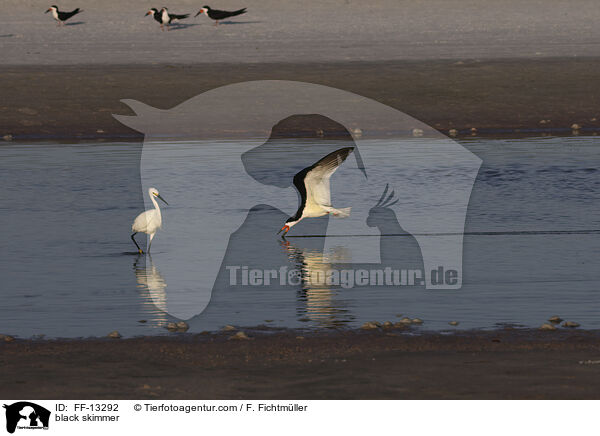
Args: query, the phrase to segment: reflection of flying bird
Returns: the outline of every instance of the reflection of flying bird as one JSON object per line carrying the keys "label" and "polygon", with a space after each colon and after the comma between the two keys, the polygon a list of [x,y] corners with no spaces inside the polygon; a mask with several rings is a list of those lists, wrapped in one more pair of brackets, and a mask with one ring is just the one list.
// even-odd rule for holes
{"label": "reflection of flying bird", "polygon": [[318,217],[329,214],[341,218],[349,216],[351,208],[336,209],[331,206],[330,179],[332,175],[354,149],[351,146],[334,151],[326,156],[313,165],[302,170],[295,175],[293,181],[294,184],[300,194],[301,200],[300,205],[295,215],[287,220],[285,224],[278,233],[284,231],[284,235],[296,224],[305,218],[314,217]]}
{"label": "reflection of flying bird", "polygon": [[159,206],[155,198],[161,199],[167,205],[169,204],[160,196],[159,191],[155,188],[150,188],[148,191],[150,198],[155,208],[146,211],[137,216],[132,226],[132,230],[134,233],[130,236],[137,248],[139,253],[143,253],[143,251],[136,242],[134,236],[139,232],[148,234],[150,238],[149,242],[148,251],[150,251],[152,241],[156,233],[162,226],[162,218]]}
{"label": "reflection of flying bird", "polygon": [[57,6],[53,5],[44,13],[52,12],[53,18],[57,21],[59,25],[64,25],[64,22],[82,11],[78,8],[70,12],[67,12],[59,11]]}
{"label": "reflection of flying bird", "polygon": [[196,17],[202,13],[206,13],[208,17],[215,21],[215,25],[218,25],[218,21],[221,20],[239,15],[240,15],[246,12],[246,7],[235,11],[226,11],[213,9],[208,6],[203,6],[195,16]]}
{"label": "reflection of flying bird", "polygon": [[[350,253],[342,247],[338,247],[333,251],[323,252],[323,250],[313,245],[313,248],[295,246],[286,241],[281,241],[281,245],[285,250],[295,270],[301,272],[301,290],[298,295],[298,300],[302,307],[299,312],[300,318],[307,318],[324,327],[342,326],[354,317],[345,307],[345,303],[338,292],[334,288],[339,288],[339,283],[335,285],[329,282],[334,264],[350,262]],[[310,246],[312,242],[302,241]]]}

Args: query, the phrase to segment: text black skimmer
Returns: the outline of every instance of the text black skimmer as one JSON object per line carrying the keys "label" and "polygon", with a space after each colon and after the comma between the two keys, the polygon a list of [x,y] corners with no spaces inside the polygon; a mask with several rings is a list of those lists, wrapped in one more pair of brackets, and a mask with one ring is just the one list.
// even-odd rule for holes
{"label": "text black skimmer", "polygon": [[58,25],[64,25],[64,22],[80,12],[84,12],[77,8],[73,11],[67,12],[59,11],[57,6],[56,5],[52,5],[45,13],[52,12],[52,15],[54,19],[58,22]]}
{"label": "text black skimmer", "polygon": [[170,30],[169,26],[174,23],[178,22],[178,21],[189,17],[189,14],[170,14],[167,9],[168,8],[164,7],[159,11],[155,8],[150,9],[145,15],[152,15],[155,20],[161,24],[161,30],[165,31],[164,30],[164,25],[166,25],[168,30]]}
{"label": "text black skimmer", "polygon": [[206,13],[208,17],[215,21],[215,25],[218,25],[219,20],[221,20],[239,15],[245,13],[247,8],[243,8],[235,11],[226,11],[213,9],[208,6],[203,6],[195,16],[196,17],[202,13]]}
{"label": "text black skimmer", "polygon": [[285,225],[280,229],[278,233],[284,232],[283,238],[290,229],[304,218],[315,217],[331,214],[336,217],[344,218],[350,215],[351,207],[338,209],[331,206],[330,178],[337,169],[353,151],[353,147],[347,147],[334,151],[326,156],[313,165],[302,170],[294,176],[293,182],[301,197],[299,208],[294,216],[287,219]]}

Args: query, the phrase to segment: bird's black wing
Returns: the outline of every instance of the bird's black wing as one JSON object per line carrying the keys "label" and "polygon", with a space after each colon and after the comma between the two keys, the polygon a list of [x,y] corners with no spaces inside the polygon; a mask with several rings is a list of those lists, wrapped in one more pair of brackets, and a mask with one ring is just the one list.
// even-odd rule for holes
{"label": "bird's black wing", "polygon": [[321,178],[325,177],[329,178],[354,150],[354,147],[346,147],[337,150],[327,155],[314,164],[302,170],[295,175],[293,179],[293,183],[295,186],[301,197],[300,206],[296,214],[295,219],[299,219],[302,214],[304,204],[305,205],[307,194],[306,184],[305,183],[308,177],[313,177]]}
{"label": "bird's black wing", "polygon": [[76,9],[70,12],[58,12],[58,16],[61,21],[65,21],[77,14],[81,12],[83,12],[78,8],[76,8]]}
{"label": "bird's black wing", "polygon": [[307,192],[304,180],[308,172],[312,167],[312,166],[302,170],[295,175],[293,179],[293,183],[297,190],[300,196],[300,202],[299,207],[294,217],[293,216],[294,220],[299,220],[302,215],[304,207],[306,202]]}
{"label": "bird's black wing", "polygon": [[246,8],[243,8],[238,10],[229,12],[229,16],[227,17],[231,17],[235,16],[240,15],[246,12]]}
{"label": "bird's black wing", "polygon": [[181,15],[173,14],[169,14],[170,20],[175,20],[173,19],[180,20],[190,17],[188,16],[191,14],[179,14]]}
{"label": "bird's black wing", "polygon": [[211,9],[208,12],[209,17],[215,20],[220,20],[235,16],[242,14],[246,12],[246,8],[243,8],[236,11],[225,11],[221,10]]}
{"label": "bird's black wing", "polygon": [[322,176],[330,177],[335,171],[346,159],[353,151],[355,147],[346,147],[337,150],[329,154],[317,162],[309,168],[309,172],[313,172]]}

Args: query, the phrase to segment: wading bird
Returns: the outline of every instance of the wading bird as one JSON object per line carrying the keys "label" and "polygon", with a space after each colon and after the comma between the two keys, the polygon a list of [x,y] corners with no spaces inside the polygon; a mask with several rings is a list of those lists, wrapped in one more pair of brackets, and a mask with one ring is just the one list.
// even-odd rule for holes
{"label": "wading bird", "polygon": [[246,12],[246,7],[235,11],[226,11],[213,9],[208,6],[203,6],[195,16],[196,17],[202,13],[206,13],[208,17],[215,21],[215,25],[218,25],[219,20],[221,20],[239,15],[240,15]]}
{"label": "wading bird", "polygon": [[295,215],[286,220],[285,225],[280,229],[278,233],[284,232],[283,237],[286,235],[290,228],[305,218],[314,217],[318,217],[329,214],[341,218],[349,216],[351,208],[336,209],[331,206],[330,178],[337,169],[353,151],[353,147],[347,147],[335,151],[329,154],[311,166],[304,169],[297,173],[294,177],[293,182],[300,195],[301,199],[299,207]]}
{"label": "wading bird", "polygon": [[53,18],[57,21],[59,26],[64,24],[64,22],[80,12],[84,12],[77,8],[70,12],[65,12],[59,11],[57,6],[56,5],[52,5],[45,13],[52,12]]}
{"label": "wading bird", "polygon": [[162,226],[162,215],[158,204],[155,198],[158,198],[168,205],[168,203],[160,196],[159,191],[155,188],[149,188],[148,192],[151,200],[154,205],[154,209],[147,210],[136,217],[131,228],[134,233],[130,236],[141,255],[144,251],[138,245],[134,237],[138,232],[149,234],[149,240],[148,251],[149,253],[152,241],[156,233]]}

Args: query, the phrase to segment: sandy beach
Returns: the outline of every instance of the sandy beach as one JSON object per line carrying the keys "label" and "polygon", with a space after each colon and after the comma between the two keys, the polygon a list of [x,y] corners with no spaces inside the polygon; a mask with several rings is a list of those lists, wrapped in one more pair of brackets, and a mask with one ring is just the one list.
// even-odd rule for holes
{"label": "sandy beach", "polygon": [[[157,22],[143,15],[154,4],[145,0],[128,1],[106,0],[99,3],[88,0],[61,4],[62,10],[80,7],[85,11],[60,29],[40,2],[8,0],[4,5],[10,12],[1,19],[0,45],[3,61],[0,71],[0,137],[25,140],[67,139],[72,140],[114,139],[139,141],[142,136],[113,120],[111,113],[130,114],[119,99],[133,98],[159,108],[170,108],[206,90],[240,81],[271,79],[296,80],[328,85],[357,93],[397,108],[445,133],[454,128],[464,135],[476,127],[480,134],[541,134],[570,134],[573,123],[592,131],[600,127],[596,104],[600,49],[600,30],[596,24],[600,13],[592,1],[578,0],[574,2],[517,0],[474,2],[462,0],[375,1],[368,5],[354,0],[311,1],[303,3],[258,0],[243,5],[231,0],[222,1],[218,6],[227,9],[248,6],[248,12],[216,28],[205,15],[185,20],[171,32],[161,32]],[[190,0],[176,0],[168,5],[173,13],[195,13],[200,5]]]}
{"label": "sandy beach", "polygon": [[286,331],[247,331],[251,339],[238,341],[228,339],[236,332],[170,337],[49,341],[18,341],[0,344],[2,396],[11,398],[66,399],[426,399],[596,399],[599,387],[600,350],[597,331],[549,331],[502,329],[498,331],[411,335],[395,330],[329,332],[310,334]]}
{"label": "sandy beach", "polygon": [[575,59],[452,61],[415,61],[311,63],[171,65],[37,66],[0,66],[0,87],[3,91],[0,113],[0,138],[7,135],[14,140],[112,140],[141,142],[142,135],[115,120],[111,114],[131,114],[131,110],[119,100],[135,99],[157,108],[168,109],[212,88],[242,81],[276,79],[310,82],[342,89],[374,99],[404,112],[446,134],[452,129],[457,129],[460,135],[471,135],[471,129],[476,128],[479,135],[516,135],[571,134],[571,126],[578,123],[584,131],[595,132],[600,128],[600,115],[596,99],[600,92],[600,58]]}
{"label": "sandy beach", "polygon": [[193,0],[172,0],[167,5],[172,13],[192,13],[191,17],[181,22],[182,26],[170,32],[161,32],[157,23],[144,15],[149,8],[165,6],[146,0],[101,0],[69,0],[58,5],[66,11],[79,7],[85,11],[59,29],[49,14],[43,15],[48,5],[35,0],[5,0],[2,5],[10,14],[3,14],[0,41],[4,65],[134,64],[185,64],[244,63],[381,61],[442,59],[465,60],[472,59],[577,57],[598,56],[600,48],[600,30],[597,25],[600,14],[595,1],[524,0],[477,1],[467,0],[379,0],[367,3],[356,0],[309,0],[301,3],[275,0],[223,0],[211,5],[216,8],[230,10],[247,6],[248,12],[216,28],[205,16],[193,17],[203,4]]}

